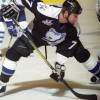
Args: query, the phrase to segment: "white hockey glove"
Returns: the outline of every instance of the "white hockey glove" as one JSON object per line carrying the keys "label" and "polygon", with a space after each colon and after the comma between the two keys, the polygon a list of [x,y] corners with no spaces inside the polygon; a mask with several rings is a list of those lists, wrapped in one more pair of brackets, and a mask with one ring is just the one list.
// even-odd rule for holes
{"label": "white hockey glove", "polygon": [[60,64],[57,62],[55,64],[55,70],[53,70],[51,75],[50,76],[50,77],[58,82],[58,81],[62,81],[65,75],[65,66]]}
{"label": "white hockey glove", "polygon": [[13,2],[12,4],[2,6],[1,10],[0,11],[1,15],[5,17],[5,18],[12,19],[16,19],[17,21],[19,14],[20,10],[17,5],[16,6]]}

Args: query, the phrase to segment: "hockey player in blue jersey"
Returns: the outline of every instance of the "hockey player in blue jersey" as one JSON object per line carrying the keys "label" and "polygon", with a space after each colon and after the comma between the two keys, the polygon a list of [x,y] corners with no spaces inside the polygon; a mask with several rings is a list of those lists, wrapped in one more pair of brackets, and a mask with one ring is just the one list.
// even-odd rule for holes
{"label": "hockey player in blue jersey", "polygon": [[[20,3],[27,8],[33,13],[34,13],[35,17],[34,22],[33,20],[34,26],[32,30],[32,33],[25,31],[25,35],[24,33],[20,38],[18,38],[14,44],[7,52],[5,60],[3,65],[2,66],[2,70],[1,74],[0,79],[1,86],[0,91],[2,93],[6,91],[6,86],[9,81],[10,77],[14,74],[16,66],[16,62],[22,57],[26,57],[30,55],[31,51],[32,53],[34,48],[33,48],[29,41],[30,37],[31,37],[32,40],[36,45],[38,47],[45,45],[57,46],[56,55],[57,59],[55,63],[55,68],[57,72],[53,72],[50,76],[52,78],[57,81],[61,81],[63,79],[65,72],[65,68],[64,64],[67,58],[74,56],[78,62],[82,63],[87,70],[92,73],[99,79],[100,79],[100,63],[96,60],[94,59],[90,53],[82,44],[77,33],[77,31],[74,25],[78,20],[78,18],[82,11],[82,9],[80,5],[77,0],[66,0],[63,4],[61,8],[45,4],[42,2],[38,0],[16,0],[16,2]],[[14,18],[16,14],[17,16],[17,11],[16,11],[9,5],[11,7],[5,7],[0,11],[2,11],[2,15],[6,17],[4,18]],[[13,15],[12,13],[10,10],[13,10]],[[26,34],[28,35],[26,38]]]}
{"label": "hockey player in blue jersey", "polygon": [[[4,18],[4,17],[0,15],[0,47],[2,45],[4,38],[6,32],[8,31],[9,34],[14,37],[18,37],[22,34],[21,33],[17,28],[14,23],[12,19]],[[26,21],[26,15],[25,17],[24,7],[20,5],[18,5],[18,9],[20,10],[17,20],[22,28],[22,29],[26,29],[27,25],[28,25]],[[0,8],[1,10],[2,6],[8,5],[8,4],[12,3],[13,0],[0,0]],[[0,52],[0,56],[2,56],[1,50]]]}

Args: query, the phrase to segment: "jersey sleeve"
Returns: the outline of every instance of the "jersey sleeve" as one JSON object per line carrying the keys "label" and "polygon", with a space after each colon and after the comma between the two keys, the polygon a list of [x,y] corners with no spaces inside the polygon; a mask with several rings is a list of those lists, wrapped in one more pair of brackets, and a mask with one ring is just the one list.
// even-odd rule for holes
{"label": "jersey sleeve", "polygon": [[37,11],[37,3],[42,1],[38,0],[21,0],[22,4],[33,13],[36,13]]}
{"label": "jersey sleeve", "polygon": [[14,2],[18,5],[24,6],[22,2],[22,0],[14,0]]}
{"label": "jersey sleeve", "polygon": [[69,23],[68,24],[67,22],[66,27],[67,38],[71,40],[76,40],[80,37],[76,34],[78,34],[78,32],[76,28],[76,27]]}
{"label": "jersey sleeve", "polygon": [[23,6],[19,6],[20,10],[19,17],[18,18],[18,22],[19,24],[22,29],[26,29],[28,25],[28,23],[26,19],[25,8]]}
{"label": "jersey sleeve", "polygon": [[34,13],[34,14],[38,19],[38,17],[41,18],[38,16],[44,16],[52,18],[58,19],[58,14],[60,13],[61,9],[60,7],[55,7],[51,5],[46,4],[39,0],[21,0],[22,3],[24,7],[25,7],[33,13]]}

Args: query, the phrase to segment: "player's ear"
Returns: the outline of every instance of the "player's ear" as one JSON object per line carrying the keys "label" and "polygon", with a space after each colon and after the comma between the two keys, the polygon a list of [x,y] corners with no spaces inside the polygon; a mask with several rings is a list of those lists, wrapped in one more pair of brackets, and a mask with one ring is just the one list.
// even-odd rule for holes
{"label": "player's ear", "polygon": [[67,17],[68,15],[68,11],[64,11],[64,17]]}

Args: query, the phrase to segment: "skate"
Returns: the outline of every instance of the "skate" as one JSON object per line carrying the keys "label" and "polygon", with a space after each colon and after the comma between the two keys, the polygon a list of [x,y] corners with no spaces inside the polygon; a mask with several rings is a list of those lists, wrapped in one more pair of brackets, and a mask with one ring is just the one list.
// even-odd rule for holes
{"label": "skate", "polygon": [[7,83],[2,83],[4,82],[0,81],[0,98],[2,95],[3,97],[6,91],[6,89]]}
{"label": "skate", "polygon": [[100,62],[100,57],[98,55],[98,59]]}
{"label": "skate", "polygon": [[100,84],[100,78],[96,77],[97,76],[92,76],[90,80],[91,82],[91,84]]}

